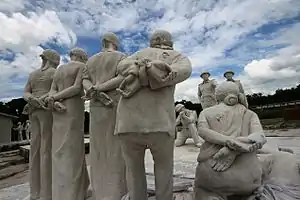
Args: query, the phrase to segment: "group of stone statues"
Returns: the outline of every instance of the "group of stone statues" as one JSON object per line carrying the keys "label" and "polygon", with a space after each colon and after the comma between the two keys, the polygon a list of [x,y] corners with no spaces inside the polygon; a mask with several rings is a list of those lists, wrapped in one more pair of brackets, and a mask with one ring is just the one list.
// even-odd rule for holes
{"label": "group of stone statues", "polygon": [[[200,150],[195,182],[195,200],[227,200],[228,196],[239,195],[256,198],[264,192],[263,163],[270,168],[270,162],[258,160],[257,154],[266,141],[261,125],[256,114],[247,109],[247,104],[237,84],[229,81],[217,87],[215,93],[216,103],[204,109],[197,120],[196,112],[187,110],[181,105],[177,105],[175,109],[180,113],[176,121],[174,109],[174,95],[175,85],[185,80],[191,75],[192,67],[188,58],[173,49],[172,35],[164,30],[157,30],[151,35],[149,47],[128,56],[118,51],[119,43],[117,36],[112,33],[103,34],[102,51],[89,58],[83,49],[75,48],[70,51],[70,62],[59,67],[60,55],[55,50],[47,49],[41,54],[42,66],[31,73],[25,88],[24,99],[29,103],[26,107],[31,122],[30,181],[30,200],[82,200],[88,197],[87,189],[90,183],[96,200],[120,200],[126,196],[131,200],[147,200],[147,185],[144,159],[146,149],[150,149],[153,156],[157,200],[173,200],[173,159],[175,135],[175,125],[182,122],[188,130],[192,130],[192,137]],[[90,100],[90,155],[91,179],[89,181],[84,153],[84,100]],[[190,133],[184,131],[176,139],[177,146],[184,143]],[[205,94],[209,87],[200,90],[203,101],[214,98]],[[209,74],[207,73],[202,76],[207,82]],[[214,88],[216,83],[210,83]],[[276,180],[272,184],[277,184]]]}
{"label": "group of stone statues", "polygon": [[[216,97],[215,90],[217,86],[217,82],[213,79],[211,80],[209,79],[210,75],[210,73],[209,72],[202,72],[200,76],[203,80],[203,82],[198,85],[198,98],[201,104],[203,110],[204,109],[215,105],[218,103]],[[244,98],[246,103],[245,106],[248,107],[248,105],[244,90],[242,85],[240,81],[238,80],[233,79],[234,73],[234,72],[230,70],[224,72],[224,76],[226,79],[226,81],[232,82],[234,83],[238,86],[239,90],[239,95]]]}
{"label": "group of stone statues", "polygon": [[[190,138],[194,139],[195,146],[199,147],[203,144],[203,139],[198,135],[197,126],[197,112],[186,109],[183,104],[177,104],[175,108],[175,112],[179,114],[176,120],[176,127],[177,137],[175,141],[175,146],[179,147],[180,146],[184,145],[187,139]],[[198,85],[198,98],[201,104],[202,109],[208,108],[218,104],[216,96],[216,92],[217,82],[209,79],[210,73],[206,71],[199,76],[203,79],[203,82]],[[247,98],[246,98],[243,87],[240,81],[233,79],[234,71],[227,71],[223,74],[227,82],[233,82],[238,86],[240,99],[243,99],[244,106],[248,108]]]}
{"label": "group of stone statues", "polygon": [[17,123],[17,127],[13,129],[18,132],[18,141],[22,141],[24,140],[23,133],[25,130],[25,138],[26,136],[25,140],[29,141],[30,140],[31,132],[31,125],[30,120],[26,120],[25,125],[25,126],[21,123],[23,122],[19,122]]}

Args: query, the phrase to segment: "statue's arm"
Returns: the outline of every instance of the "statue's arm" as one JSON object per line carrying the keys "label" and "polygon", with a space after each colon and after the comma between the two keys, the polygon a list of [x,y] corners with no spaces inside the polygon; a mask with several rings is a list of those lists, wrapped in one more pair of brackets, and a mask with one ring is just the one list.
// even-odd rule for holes
{"label": "statue's arm", "polygon": [[181,119],[180,114],[179,114],[176,119],[176,123],[175,123],[177,127],[181,122]]}
{"label": "statue's arm", "polygon": [[217,81],[213,79],[212,78],[211,83],[212,87],[215,88],[217,87]]}
{"label": "statue's arm", "polygon": [[190,61],[187,57],[182,55],[178,55],[174,60],[173,63],[169,66],[171,70],[171,71],[168,78],[167,77],[166,81],[159,83],[159,86],[154,88],[157,89],[173,85],[175,85],[189,78],[192,72],[192,66]]}
{"label": "statue's arm", "polygon": [[240,93],[245,94],[243,86],[241,82],[239,80],[239,87]]}
{"label": "statue's arm", "polygon": [[253,112],[251,117],[250,120],[250,133],[248,137],[251,141],[253,141],[261,143],[263,146],[267,141],[266,137],[263,131],[263,129],[259,119],[256,113]]}
{"label": "statue's arm", "polygon": [[79,67],[78,71],[77,72],[76,78],[73,85],[65,89],[54,94],[53,97],[55,101],[61,100],[65,99],[70,98],[80,93],[80,92],[82,88],[82,79],[83,67]]}
{"label": "statue's arm", "polygon": [[93,83],[91,82],[90,73],[89,75],[88,65],[85,65],[84,69],[83,67],[82,78],[82,84],[85,91],[89,91],[93,86]]}
{"label": "statue's arm", "polygon": [[53,96],[58,92],[57,81],[58,73],[59,73],[57,69],[56,72],[55,71],[53,79],[50,90],[47,94],[43,95],[44,97],[45,98],[49,96]]}
{"label": "statue's arm", "polygon": [[24,89],[24,100],[28,102],[31,100],[29,99],[33,97],[32,92],[31,83],[32,75],[30,74],[28,78],[27,82]]}
{"label": "statue's arm", "polygon": [[198,119],[198,135],[206,141],[210,143],[224,146],[228,140],[232,140],[232,138],[228,136],[223,135],[217,132],[210,129],[209,125],[205,116],[203,113],[204,112],[201,112]]}
{"label": "statue's arm", "polygon": [[113,90],[119,87],[121,83],[124,79],[124,76],[120,75],[122,74],[118,72],[121,70],[126,63],[125,61],[124,63],[126,57],[124,55],[120,60],[118,64],[117,69],[116,76],[113,78],[105,82],[100,84],[101,85],[96,85],[96,89],[100,91],[105,92]]}
{"label": "statue's arm", "polygon": [[201,87],[199,83],[198,88],[198,96],[200,101],[200,97],[202,96],[201,88],[199,87]]}

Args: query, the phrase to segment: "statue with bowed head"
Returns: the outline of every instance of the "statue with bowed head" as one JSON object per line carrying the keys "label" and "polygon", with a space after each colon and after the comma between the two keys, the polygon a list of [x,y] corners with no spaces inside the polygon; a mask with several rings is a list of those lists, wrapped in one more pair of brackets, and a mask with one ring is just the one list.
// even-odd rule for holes
{"label": "statue with bowed head", "polygon": [[84,100],[81,98],[84,93],[82,85],[82,75],[85,64],[88,59],[87,53],[83,49],[77,48],[71,49],[70,56],[71,60],[69,63],[62,65],[56,70],[50,92],[48,96],[45,100],[49,107],[53,108],[53,125],[52,129],[53,133],[52,142],[52,200],[82,200],[86,197],[89,180],[85,159],[84,132]]}
{"label": "statue with bowed head", "polygon": [[31,124],[31,129],[30,156],[30,173],[29,177],[30,187],[30,196],[31,200],[43,199],[44,200],[52,200],[52,172],[51,168],[52,166],[51,162],[52,158],[51,152],[52,144],[52,114],[45,101],[52,84],[54,73],[60,62],[60,54],[54,50],[46,49],[40,56],[42,60],[42,64],[41,68],[34,70],[29,76],[24,92],[24,98],[28,103],[24,108],[23,113],[28,113]]}
{"label": "statue with bowed head", "polygon": [[182,130],[179,132],[175,141],[175,146],[179,147],[180,146],[184,145],[187,139],[189,138],[193,138],[195,146],[198,147],[200,147],[202,145],[203,141],[199,136],[197,130],[196,124],[197,120],[197,115],[196,111],[194,111],[186,109],[184,105],[182,104],[177,104],[175,107],[175,112],[179,113],[177,118],[176,121],[176,126],[178,126],[181,122],[182,126]]}
{"label": "statue with bowed head", "polygon": [[264,135],[263,130],[258,117],[255,113],[245,107],[244,98],[240,98],[241,94],[237,85],[231,82],[225,82],[216,88],[216,97],[219,104],[206,109],[201,112],[198,121],[198,133],[206,142],[201,146],[198,158],[198,165],[196,169],[195,188],[195,194],[196,200],[210,200],[214,199],[221,200],[227,200],[227,198],[234,195],[251,196],[261,187],[262,181],[262,169],[259,161],[256,155],[257,151],[266,143],[266,139]]}
{"label": "statue with bowed head", "polygon": [[174,93],[175,85],[185,80],[190,76],[192,69],[189,59],[185,56],[173,49],[172,35],[168,32],[164,30],[157,30],[151,35],[150,42],[150,47],[141,50],[121,61],[118,67],[117,73],[119,77],[120,85],[119,90],[121,97],[117,109],[116,125],[115,134],[117,134],[121,143],[121,147],[124,157],[127,170],[127,182],[130,200],[147,200],[147,186],[144,159],[146,149],[150,149],[154,160],[156,191],[156,200],[173,200],[173,159],[175,128]]}

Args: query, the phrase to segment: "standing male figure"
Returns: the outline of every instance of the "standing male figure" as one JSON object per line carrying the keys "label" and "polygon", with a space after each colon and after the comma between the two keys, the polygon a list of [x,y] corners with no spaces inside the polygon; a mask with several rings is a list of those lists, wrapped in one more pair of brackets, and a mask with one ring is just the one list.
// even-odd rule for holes
{"label": "standing male figure", "polygon": [[[142,87],[129,97],[125,96],[121,96],[117,109],[116,132],[119,136],[122,150],[126,164],[127,182],[129,192],[130,200],[147,200],[147,186],[144,161],[145,151],[148,147],[153,155],[154,164],[156,191],[156,200],[172,200],[173,180],[173,158],[175,131],[174,92],[176,84],[185,80],[190,76],[192,69],[189,59],[173,49],[172,37],[170,33],[164,30],[157,30],[152,35],[150,41],[150,47],[137,52],[120,63],[118,67],[122,68],[128,64],[129,60],[144,61],[145,65],[140,66],[138,73],[132,73],[132,77],[137,77]],[[135,78],[127,80],[129,85]],[[165,77],[165,72],[168,72]]]}
{"label": "standing male figure", "polygon": [[28,140],[30,140],[31,129],[31,125],[30,120],[26,120],[25,130],[26,134],[26,140],[30,141]]}
{"label": "standing male figure", "polygon": [[18,141],[23,141],[23,130],[24,130],[23,126],[21,122],[19,122],[17,123],[17,127],[18,128],[14,129],[18,131]]}
{"label": "standing male figure", "polygon": [[52,136],[52,115],[51,111],[47,109],[44,100],[47,96],[52,84],[54,73],[60,62],[60,55],[55,50],[47,49],[40,56],[42,59],[42,67],[30,73],[24,92],[24,99],[28,102],[29,108],[29,118],[31,122],[31,133],[32,131],[30,146],[30,173],[29,177],[30,185],[30,200],[52,200],[52,187],[51,158]]}
{"label": "standing male figure", "polygon": [[241,100],[242,99],[244,99],[244,100],[246,103],[245,107],[246,106],[248,109],[248,104],[246,96],[244,90],[243,86],[240,81],[241,80],[237,80],[233,79],[234,73],[233,71],[229,70],[224,72],[224,76],[226,79],[226,81],[230,81],[235,83],[235,85],[236,83],[239,89],[240,95]]}
{"label": "standing male figure", "polygon": [[215,95],[215,91],[217,84],[217,83],[214,79],[210,80],[209,81],[210,73],[208,72],[202,72],[200,76],[203,80],[203,82],[198,85],[198,97],[201,104],[203,110],[204,109],[213,106],[217,104],[216,96]]}
{"label": "standing male figure", "polygon": [[[103,35],[102,45],[103,43],[103,48],[101,52],[93,56],[89,59],[83,72],[83,86],[86,91],[87,96],[91,97],[90,104],[90,145],[91,167],[91,182],[94,192],[96,200],[120,200],[127,192],[125,171],[125,164],[122,156],[120,144],[118,138],[114,134],[116,115],[116,109],[120,96],[116,89],[119,85],[119,82],[116,77],[117,66],[121,60],[125,58],[125,54],[118,51],[119,43],[117,36],[113,33],[107,33]],[[104,101],[106,97],[108,100],[110,101]]]}
{"label": "standing male figure", "polygon": [[198,134],[197,129],[196,123],[197,121],[197,115],[196,111],[186,109],[184,105],[182,104],[177,104],[175,107],[175,112],[179,113],[179,114],[176,120],[176,126],[180,124],[181,122],[182,126],[182,130],[179,132],[177,137],[175,141],[175,146],[178,147],[184,145],[187,139],[189,138],[193,138],[195,146],[200,148],[200,147],[204,141]]}

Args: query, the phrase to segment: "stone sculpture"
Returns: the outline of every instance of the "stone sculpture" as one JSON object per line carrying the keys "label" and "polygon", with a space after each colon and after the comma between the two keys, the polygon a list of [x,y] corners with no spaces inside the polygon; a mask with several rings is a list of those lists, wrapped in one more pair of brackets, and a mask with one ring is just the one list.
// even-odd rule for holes
{"label": "stone sculpture", "polygon": [[266,141],[258,116],[253,112],[249,110],[245,107],[244,99],[239,99],[240,93],[238,86],[234,83],[230,82],[226,82],[217,87],[216,92],[216,97],[219,104],[201,111],[198,121],[198,133],[206,142],[201,146],[197,161],[198,159],[198,165],[196,169],[195,188],[195,200],[207,200],[212,199],[225,200],[232,195],[249,196],[253,195],[261,187],[262,177],[262,169],[259,161],[256,155],[257,150],[262,148]]}
{"label": "stone sculpture", "polygon": [[175,141],[175,146],[179,147],[180,146],[184,145],[187,139],[189,138],[193,138],[194,142],[197,147],[199,147],[202,145],[203,141],[203,140],[198,134],[196,125],[197,119],[197,115],[196,111],[189,110],[185,108],[183,104],[177,104],[175,107],[175,112],[179,113],[177,118],[176,121],[176,126],[178,126],[181,122],[182,126],[182,130],[179,132]]}
{"label": "stone sculpture", "polygon": [[203,80],[203,82],[198,85],[198,97],[201,104],[203,110],[204,109],[213,106],[217,104],[217,101],[215,95],[215,89],[217,85],[217,83],[214,79],[210,80],[209,81],[210,73],[208,72],[202,72],[200,76]]}
{"label": "stone sculpture", "polygon": [[258,155],[263,171],[262,182],[262,186],[258,194],[260,199],[269,200],[295,200],[300,199],[300,184],[299,165],[297,161],[296,156],[289,152],[285,152],[281,150],[274,150],[262,148],[262,149],[258,151]]}
{"label": "stone sculpture", "polygon": [[18,122],[17,124],[17,128],[14,129],[17,131],[18,131],[18,137],[19,141],[23,141],[23,130],[24,130],[23,126],[21,122]]}
{"label": "stone sculpture", "polygon": [[82,83],[82,75],[85,64],[88,58],[88,56],[85,51],[79,48],[75,48],[71,50],[70,55],[71,60],[69,63],[62,65],[56,70],[49,95],[45,100],[49,107],[53,108],[53,123],[52,130],[53,134],[52,141],[52,200],[83,200],[85,197],[89,183],[85,159],[84,132],[84,100],[81,98],[84,94]]}
{"label": "stone sculpture", "polygon": [[55,71],[60,62],[60,55],[55,50],[47,49],[41,54],[42,62],[41,68],[34,71],[30,74],[24,91],[24,99],[28,102],[27,109],[31,123],[31,128],[32,136],[30,144],[30,173],[29,177],[30,185],[30,199],[35,200],[39,199],[46,200],[52,200],[51,193],[52,186],[51,185],[52,180],[51,169],[51,158],[52,136],[52,114],[44,101],[47,96],[50,89]]}
{"label": "stone sculpture", "polygon": [[30,120],[26,120],[25,131],[26,135],[26,139],[29,140],[31,136],[30,137],[31,131],[31,125]]}
{"label": "stone sculpture", "polygon": [[172,200],[173,176],[173,157],[175,129],[174,94],[175,85],[185,80],[190,76],[192,69],[189,59],[173,49],[172,35],[168,32],[163,30],[157,30],[152,35],[150,41],[150,47],[141,50],[120,62],[118,68],[123,69],[127,65],[133,61],[141,63],[139,66],[138,73],[131,73],[135,76],[125,84],[130,85],[137,78],[142,87],[135,91],[130,96],[122,95],[117,108],[117,113],[115,134],[119,136],[127,170],[127,182],[130,200],[147,200],[147,186],[144,162],[145,150],[149,148],[153,156],[155,166],[156,200]]}
{"label": "stone sculpture", "polygon": [[125,58],[124,54],[118,51],[119,44],[117,36],[112,33],[105,33],[102,40],[103,48],[101,52],[89,58],[83,73],[83,85],[86,92],[86,97],[90,98],[90,145],[91,167],[91,182],[95,195],[96,200],[108,199],[113,200],[120,200],[122,196],[127,193],[126,181],[125,166],[118,137],[114,136],[114,132],[116,119],[116,109],[120,96],[116,89],[120,83],[120,79],[116,76],[117,66],[121,60]]}
{"label": "stone sculpture", "polygon": [[244,98],[244,100],[243,101],[247,103],[245,105],[248,109],[248,104],[247,99],[245,94],[244,89],[240,81],[241,80],[237,80],[233,79],[234,74],[235,74],[234,72],[229,70],[230,71],[226,71],[224,74],[225,79],[226,77],[226,81],[230,81],[235,83],[235,85],[236,83],[239,89],[240,95],[239,99],[240,98]]}

